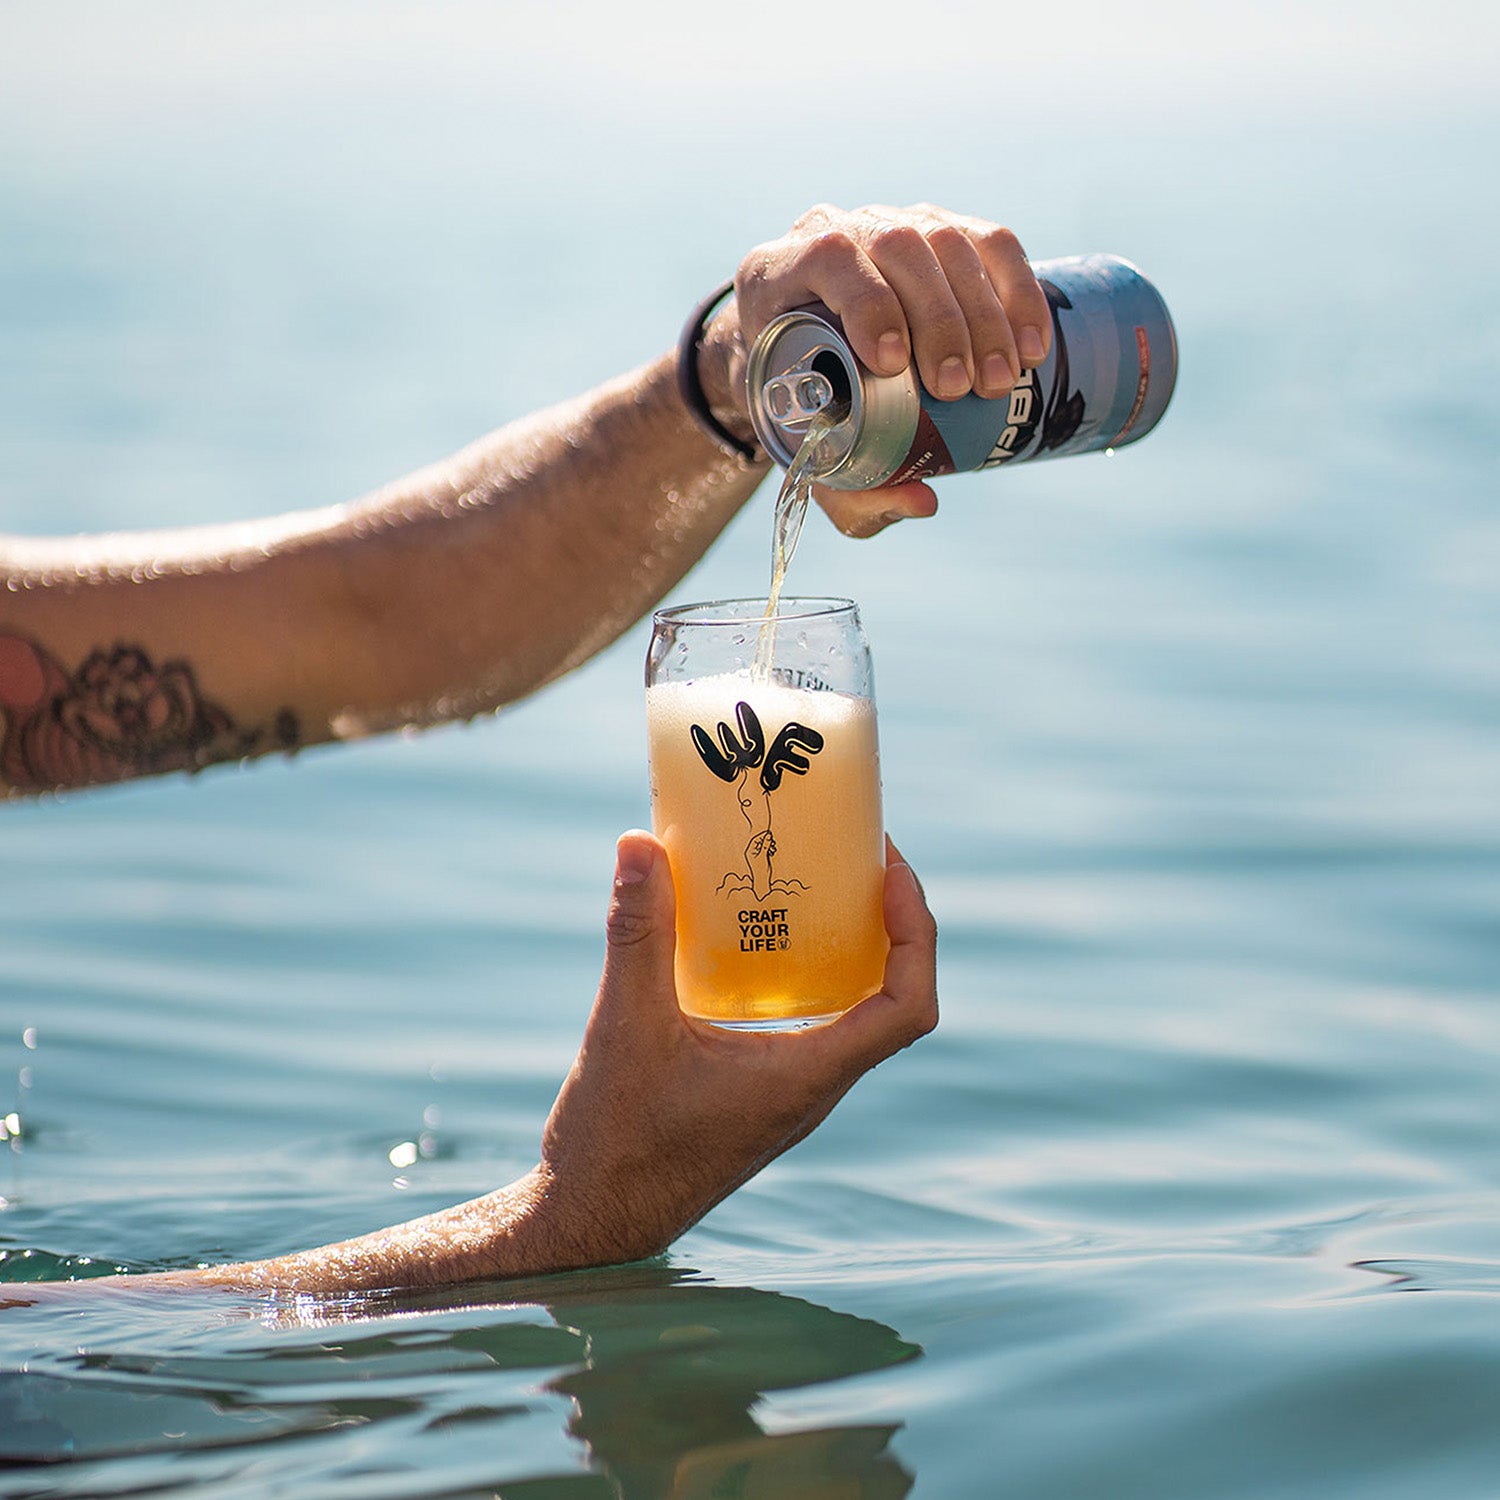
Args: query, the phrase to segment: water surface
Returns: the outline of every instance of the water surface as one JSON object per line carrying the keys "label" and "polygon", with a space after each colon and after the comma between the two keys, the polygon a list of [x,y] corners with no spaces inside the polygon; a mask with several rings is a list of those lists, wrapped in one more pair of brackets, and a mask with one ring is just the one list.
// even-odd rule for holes
{"label": "water surface", "polygon": [[[1132,255],[1164,288],[1183,341],[1179,394],[1159,433],[1129,452],[944,483],[940,518],[855,546],[810,518],[791,586],[859,599],[876,658],[888,819],[942,922],[940,1031],[862,1083],[822,1129],[648,1267],[342,1304],[81,1295],[0,1315],[0,1496],[588,1496],[1295,1497],[1456,1500],[1493,1494],[1500,1394],[1500,752],[1500,541],[1494,444],[1500,325],[1494,198],[1478,190],[1498,145],[1494,112],[1235,114],[1100,130],[1046,116],[1048,150],[995,169],[1015,120],[971,97],[960,146],[875,119],[867,151],[758,173],[690,219],[679,198],[722,148],[758,160],[736,125],[696,140],[626,117],[627,150],[590,165],[586,110],[528,158],[503,98],[463,115],[300,111],[124,118],[115,134],[1,113],[0,509],[6,529],[37,532],[210,520],[342,499],[657,351],[725,261],[815,199],[934,198],[1012,218],[1037,256],[1100,248]],[[267,1254],[364,1230],[487,1190],[526,1169],[596,983],[614,834],[646,819],[640,628],[580,674],[493,721],[6,810],[0,822],[0,1112],[21,1111],[25,1135],[0,1161],[0,1276],[10,1281]],[[770,485],[677,596],[711,598],[763,586]]]}

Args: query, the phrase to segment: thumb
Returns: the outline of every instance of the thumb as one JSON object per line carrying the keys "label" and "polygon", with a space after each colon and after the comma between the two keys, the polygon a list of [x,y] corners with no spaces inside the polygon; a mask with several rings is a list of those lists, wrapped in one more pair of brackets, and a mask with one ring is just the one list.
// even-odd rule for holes
{"label": "thumb", "polygon": [[675,929],[675,898],[666,850],[652,834],[632,829],[618,839],[614,882],[606,929],[607,946],[598,1004],[603,1012],[624,1008],[638,1016],[643,1009],[677,1009],[674,973]]}
{"label": "thumb", "polygon": [[836,528],[849,537],[870,538],[895,522],[905,519],[930,517],[937,511],[936,495],[928,484],[914,481],[903,484],[862,491],[840,491],[821,486],[814,486],[814,496]]}

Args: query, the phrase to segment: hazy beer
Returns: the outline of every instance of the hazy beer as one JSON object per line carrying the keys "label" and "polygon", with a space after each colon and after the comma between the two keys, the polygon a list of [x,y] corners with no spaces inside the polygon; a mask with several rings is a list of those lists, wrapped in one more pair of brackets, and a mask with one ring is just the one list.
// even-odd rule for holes
{"label": "hazy beer", "polygon": [[[888,945],[882,915],[884,852],[877,735],[868,650],[852,603],[836,600],[790,600],[769,625],[763,624],[764,601],[747,600],[659,611],[646,675],[653,825],[668,850],[677,897],[676,977],[680,1002],[686,1012],[722,1025],[774,1029],[828,1019],[880,989]],[[767,628],[775,631],[768,672],[753,665]]]}

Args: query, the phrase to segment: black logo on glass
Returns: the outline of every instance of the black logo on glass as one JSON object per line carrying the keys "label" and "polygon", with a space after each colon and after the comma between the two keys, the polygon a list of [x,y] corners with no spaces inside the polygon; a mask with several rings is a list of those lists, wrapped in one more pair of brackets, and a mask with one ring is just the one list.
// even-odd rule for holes
{"label": "black logo on glass", "polygon": [[[738,733],[722,720],[716,725],[717,741],[700,725],[691,725],[691,736],[701,760],[718,779],[734,785],[739,808],[752,833],[744,852],[744,869],[727,872],[719,887],[720,893],[746,892],[763,901],[774,892],[791,893],[808,889],[802,881],[773,878],[773,863],[778,850],[772,829],[771,800],[787,772],[801,777],[809,772],[809,757],[823,750],[824,738],[817,730],[791,721],[778,732],[767,750],[765,733],[750,703],[740,700],[735,708]],[[749,782],[750,772],[758,767],[759,805]]]}

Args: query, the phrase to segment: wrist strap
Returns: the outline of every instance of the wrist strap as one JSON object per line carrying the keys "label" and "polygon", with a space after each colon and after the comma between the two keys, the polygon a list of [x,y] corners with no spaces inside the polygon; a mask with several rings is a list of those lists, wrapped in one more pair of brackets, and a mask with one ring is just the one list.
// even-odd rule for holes
{"label": "wrist strap", "polygon": [[764,459],[753,442],[746,442],[728,430],[713,414],[702,385],[698,362],[707,325],[720,306],[733,292],[733,281],[717,288],[693,310],[684,326],[678,343],[676,369],[678,390],[684,403],[699,425],[720,444],[749,463],[758,463]]}

